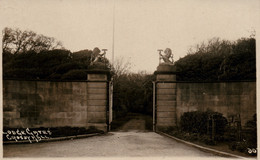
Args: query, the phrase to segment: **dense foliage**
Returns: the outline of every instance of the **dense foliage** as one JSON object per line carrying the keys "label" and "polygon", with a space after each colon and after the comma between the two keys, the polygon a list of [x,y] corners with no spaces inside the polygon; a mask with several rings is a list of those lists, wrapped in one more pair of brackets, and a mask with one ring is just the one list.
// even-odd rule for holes
{"label": "dense foliage", "polygon": [[146,74],[141,72],[141,73],[136,74],[132,73],[128,74],[123,74],[119,76],[115,76],[114,83],[114,94],[113,96],[114,100],[113,109],[115,113],[115,117],[121,115],[123,115],[128,112],[135,112],[148,114],[152,115],[152,92],[153,94],[152,87],[152,82],[154,79],[154,75],[152,75]]}
{"label": "dense foliage", "polygon": [[[99,67],[97,66],[90,66],[91,56],[94,51],[88,50],[83,50],[76,52],[72,53],[68,50],[64,49],[60,41],[58,41],[53,38],[38,34],[32,31],[8,28],[6,27],[3,31],[3,46],[2,50],[3,56],[3,79],[34,79],[57,80],[86,80],[87,75],[86,70],[92,67]],[[107,59],[102,59],[106,65],[105,68],[109,68],[109,63]]]}
{"label": "dense foliage", "polygon": [[232,42],[216,38],[210,40],[207,44],[203,43],[196,46],[195,50],[190,50],[189,54],[175,62],[176,67],[178,72],[177,80],[184,81],[218,81],[249,80],[256,80],[256,43],[254,38],[244,38],[240,39],[235,42]]}
{"label": "dense foliage", "polygon": [[[194,142],[199,144],[204,143],[208,145],[217,145],[215,149],[220,149],[221,146],[227,150],[226,146],[228,146],[232,151],[236,150],[247,154],[251,156],[257,156],[257,126],[256,113],[251,120],[247,121],[246,125],[241,129],[241,121],[236,121],[232,125],[232,122],[227,122],[227,119],[219,113],[210,111],[203,112],[197,111],[193,111],[191,112],[185,112],[181,117],[180,126],[174,127],[170,127],[162,129],[162,131],[179,138],[188,141]],[[213,124],[212,117],[214,120],[214,126]]]}
{"label": "dense foliage", "polygon": [[256,114],[254,114],[253,119],[249,120],[246,124],[242,131],[241,133],[240,131],[241,136],[236,136],[241,138],[237,140],[234,140],[231,144],[230,142],[229,148],[232,150],[237,150],[241,152],[244,152],[250,155],[256,156],[257,154],[257,125]]}
{"label": "dense foliage", "polygon": [[215,134],[220,136],[224,134],[226,125],[227,125],[227,120],[221,113],[209,111],[205,112],[195,111],[191,112],[185,112],[181,117],[180,122],[180,126],[182,130],[183,131],[191,133],[198,133],[202,135],[205,134],[207,134],[207,132],[211,133],[212,131],[212,119],[214,122],[215,126],[213,126],[215,129]]}
{"label": "dense foliage", "polygon": [[245,138],[251,146],[252,146],[256,148],[257,146],[257,120],[256,116],[257,117],[255,113],[253,117],[253,118],[246,123],[246,128],[250,131],[247,133],[247,137],[246,135]]}
{"label": "dense foliage", "polygon": [[[7,52],[3,51],[3,78],[5,79],[9,78],[16,79],[36,79],[57,80],[86,80],[87,75],[86,71],[90,66],[90,59],[92,52],[91,50],[84,50],[77,52],[72,53],[67,50],[55,49],[57,50],[43,51],[37,53],[33,51],[18,54],[14,54]],[[109,62],[106,63],[109,64]]]}

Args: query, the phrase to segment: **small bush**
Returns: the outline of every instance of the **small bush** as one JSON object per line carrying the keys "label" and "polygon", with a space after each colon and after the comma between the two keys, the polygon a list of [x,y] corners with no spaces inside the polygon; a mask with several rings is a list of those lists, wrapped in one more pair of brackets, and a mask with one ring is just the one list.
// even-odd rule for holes
{"label": "small bush", "polygon": [[207,134],[208,128],[209,127],[212,127],[212,120],[208,118],[214,116],[213,117],[215,124],[215,135],[220,135],[222,136],[224,134],[226,125],[227,125],[227,120],[221,113],[208,111],[206,112],[195,111],[193,112],[185,112],[181,117],[180,123],[182,131],[188,132],[191,133],[198,133],[202,135],[205,134]]}
{"label": "small bush", "polygon": [[229,144],[229,148],[233,151],[236,150],[240,152],[245,153],[252,156],[257,156],[257,148],[252,146],[253,145],[250,145],[245,139],[244,141],[238,142],[233,142]]}
{"label": "small bush", "polygon": [[[256,118],[256,113],[253,117],[253,120],[249,120],[246,124],[244,129],[243,129],[241,133],[242,141],[237,141],[237,137],[238,131],[234,128],[229,128],[225,134],[225,140],[231,142],[228,147],[232,150],[236,150],[240,152],[243,152],[252,156],[256,156],[257,155],[256,151],[257,145],[257,137]],[[254,151],[256,152],[253,152]]]}
{"label": "small bush", "polygon": [[237,137],[237,129],[234,127],[230,127],[230,126],[226,128],[226,131],[223,136],[224,140],[222,141],[231,142],[236,141]]}
{"label": "small bush", "polygon": [[255,148],[257,147],[257,127],[256,114],[254,114],[253,119],[248,121],[246,124],[246,128],[243,134],[244,139],[248,142],[249,145]]}
{"label": "small bush", "polygon": [[230,143],[229,148],[234,151],[235,150],[239,150],[237,151],[242,152],[246,153],[247,152],[248,144],[244,141],[240,142],[234,142]]}

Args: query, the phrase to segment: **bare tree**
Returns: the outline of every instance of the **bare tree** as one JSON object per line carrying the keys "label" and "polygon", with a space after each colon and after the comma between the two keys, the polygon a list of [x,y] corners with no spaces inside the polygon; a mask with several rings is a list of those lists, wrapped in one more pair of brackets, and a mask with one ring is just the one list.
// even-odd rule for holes
{"label": "bare tree", "polygon": [[125,60],[125,58],[121,57],[117,58],[116,57],[116,61],[115,59],[113,69],[116,76],[118,77],[124,74],[128,74],[131,68],[131,62],[130,64],[129,60]]}
{"label": "bare tree", "polygon": [[62,43],[59,41],[55,40],[55,38],[42,35],[41,34],[39,35],[32,31],[22,31],[19,29],[6,28],[3,31],[3,51],[7,51],[14,54],[21,53],[25,53],[29,51],[34,51],[38,53],[43,50],[47,50],[58,49],[58,48],[63,49]]}
{"label": "bare tree", "polygon": [[217,54],[228,53],[232,54],[232,45],[235,44],[231,42],[226,40],[222,40],[218,37],[213,37],[215,38],[210,39],[206,42],[204,42],[204,41],[199,44],[196,45],[189,48],[188,53],[189,54]]}

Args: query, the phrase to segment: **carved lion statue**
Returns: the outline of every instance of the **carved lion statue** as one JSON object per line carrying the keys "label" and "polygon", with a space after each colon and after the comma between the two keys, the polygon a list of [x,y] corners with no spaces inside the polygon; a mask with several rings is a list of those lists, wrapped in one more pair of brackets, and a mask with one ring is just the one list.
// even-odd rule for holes
{"label": "carved lion statue", "polygon": [[103,57],[105,53],[101,54],[99,53],[101,52],[99,48],[95,47],[93,50],[93,52],[91,56],[91,64],[93,64],[97,62],[102,62],[102,58],[103,59],[105,58]]}
{"label": "carved lion statue", "polygon": [[162,60],[167,64],[173,64],[173,57],[172,50],[170,48],[166,48],[164,51],[164,55],[161,54],[161,52],[159,52],[160,56],[160,59],[164,59]]}

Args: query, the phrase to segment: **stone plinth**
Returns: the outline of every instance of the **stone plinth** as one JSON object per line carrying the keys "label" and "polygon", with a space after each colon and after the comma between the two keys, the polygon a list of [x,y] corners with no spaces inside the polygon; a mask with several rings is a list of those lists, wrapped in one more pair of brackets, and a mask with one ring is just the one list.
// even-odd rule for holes
{"label": "stone plinth", "polygon": [[93,69],[89,71],[88,70],[87,81],[88,79],[87,92],[87,108],[88,126],[93,126],[101,130],[106,131],[108,126],[107,124],[108,118],[107,114],[108,108],[108,81],[110,77],[109,76],[109,71],[105,70],[97,69]]}
{"label": "stone plinth", "polygon": [[156,130],[167,129],[165,128],[177,126],[176,125],[176,70],[174,66],[173,65],[165,64],[161,64],[157,67],[157,71],[155,72],[156,78],[156,83],[155,88],[156,86],[155,92],[156,90],[155,97],[155,102],[156,106],[155,112],[156,110],[155,117],[155,126]]}
{"label": "stone plinth", "polygon": [[157,67],[157,71],[155,72],[176,72],[176,69],[174,65],[162,63]]}

